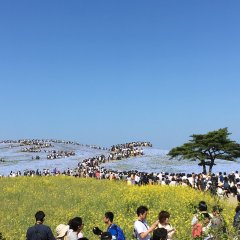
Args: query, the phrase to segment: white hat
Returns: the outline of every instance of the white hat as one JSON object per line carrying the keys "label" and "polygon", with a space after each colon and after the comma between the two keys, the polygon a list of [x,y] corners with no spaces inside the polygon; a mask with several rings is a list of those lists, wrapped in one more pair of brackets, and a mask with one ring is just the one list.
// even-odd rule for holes
{"label": "white hat", "polygon": [[56,232],[57,236],[55,237],[60,238],[66,235],[66,233],[69,229],[69,226],[64,224],[61,224],[56,227]]}

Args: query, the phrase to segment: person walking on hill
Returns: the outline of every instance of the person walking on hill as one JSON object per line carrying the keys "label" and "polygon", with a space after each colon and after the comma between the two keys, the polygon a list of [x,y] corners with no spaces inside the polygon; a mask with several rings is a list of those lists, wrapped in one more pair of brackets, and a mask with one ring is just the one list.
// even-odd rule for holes
{"label": "person walking on hill", "polygon": [[146,221],[147,216],[148,212],[148,208],[145,206],[139,206],[137,210],[137,215],[138,217],[134,224],[134,230],[135,236],[137,240],[150,240],[150,233],[154,231],[154,229],[158,226],[159,222],[158,219],[150,228]]}
{"label": "person walking on hill", "polygon": [[55,240],[55,239],[51,230],[50,227],[43,224],[45,216],[45,213],[42,211],[38,211],[37,213],[36,211],[35,217],[36,221],[35,225],[29,228],[28,229],[26,235],[26,240]]}

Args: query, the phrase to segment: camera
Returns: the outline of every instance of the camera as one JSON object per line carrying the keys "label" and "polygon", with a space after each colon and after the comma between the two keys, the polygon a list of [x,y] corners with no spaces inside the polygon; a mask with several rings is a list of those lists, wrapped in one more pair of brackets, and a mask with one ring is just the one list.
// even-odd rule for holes
{"label": "camera", "polygon": [[94,234],[99,236],[102,235],[103,231],[98,228],[99,227],[95,227],[94,226],[93,231]]}

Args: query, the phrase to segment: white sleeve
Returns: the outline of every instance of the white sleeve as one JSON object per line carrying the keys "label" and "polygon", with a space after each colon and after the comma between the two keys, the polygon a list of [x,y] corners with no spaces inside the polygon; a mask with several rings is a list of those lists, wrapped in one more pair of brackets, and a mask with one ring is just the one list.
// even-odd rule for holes
{"label": "white sleeve", "polygon": [[194,215],[192,219],[191,224],[192,226],[196,224],[198,221],[198,219],[196,215]]}
{"label": "white sleeve", "polygon": [[137,233],[140,234],[146,231],[146,228],[142,222],[138,221],[137,220],[134,224],[134,228]]}

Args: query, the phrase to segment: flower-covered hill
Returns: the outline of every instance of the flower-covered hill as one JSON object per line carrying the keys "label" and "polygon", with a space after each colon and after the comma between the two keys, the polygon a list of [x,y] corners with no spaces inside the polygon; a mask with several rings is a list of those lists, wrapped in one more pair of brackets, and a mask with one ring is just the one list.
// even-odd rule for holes
{"label": "flower-covered hill", "polygon": [[195,204],[202,200],[206,201],[210,211],[212,206],[218,203],[223,207],[223,214],[231,232],[232,230],[231,226],[234,213],[234,206],[230,206],[213,198],[209,195],[186,187],[177,187],[153,185],[141,186],[128,186],[123,182],[119,182],[104,180],[100,181],[92,179],[83,179],[71,177],[57,176],[59,177],[30,177],[4,178],[0,179],[1,188],[0,197],[0,201],[1,209],[0,213],[1,225],[1,232],[5,238],[11,240],[14,235],[16,239],[24,240],[26,231],[28,227],[34,224],[34,215],[36,211],[43,210],[46,214],[46,219],[45,224],[49,225],[55,234],[55,227],[61,223],[67,224],[68,220],[76,216],[82,217],[85,225],[83,232],[85,236],[92,240],[99,238],[92,233],[92,229],[95,225],[104,230],[107,229],[103,222],[103,216],[106,211],[113,211],[115,215],[115,222],[121,226],[127,236],[127,240],[132,239],[133,223],[136,218],[136,210],[139,205],[146,205],[149,209],[148,221],[151,225],[157,218],[158,214],[162,209],[170,212],[171,216],[170,223],[178,230],[175,239],[191,239],[191,226],[190,224]]}

